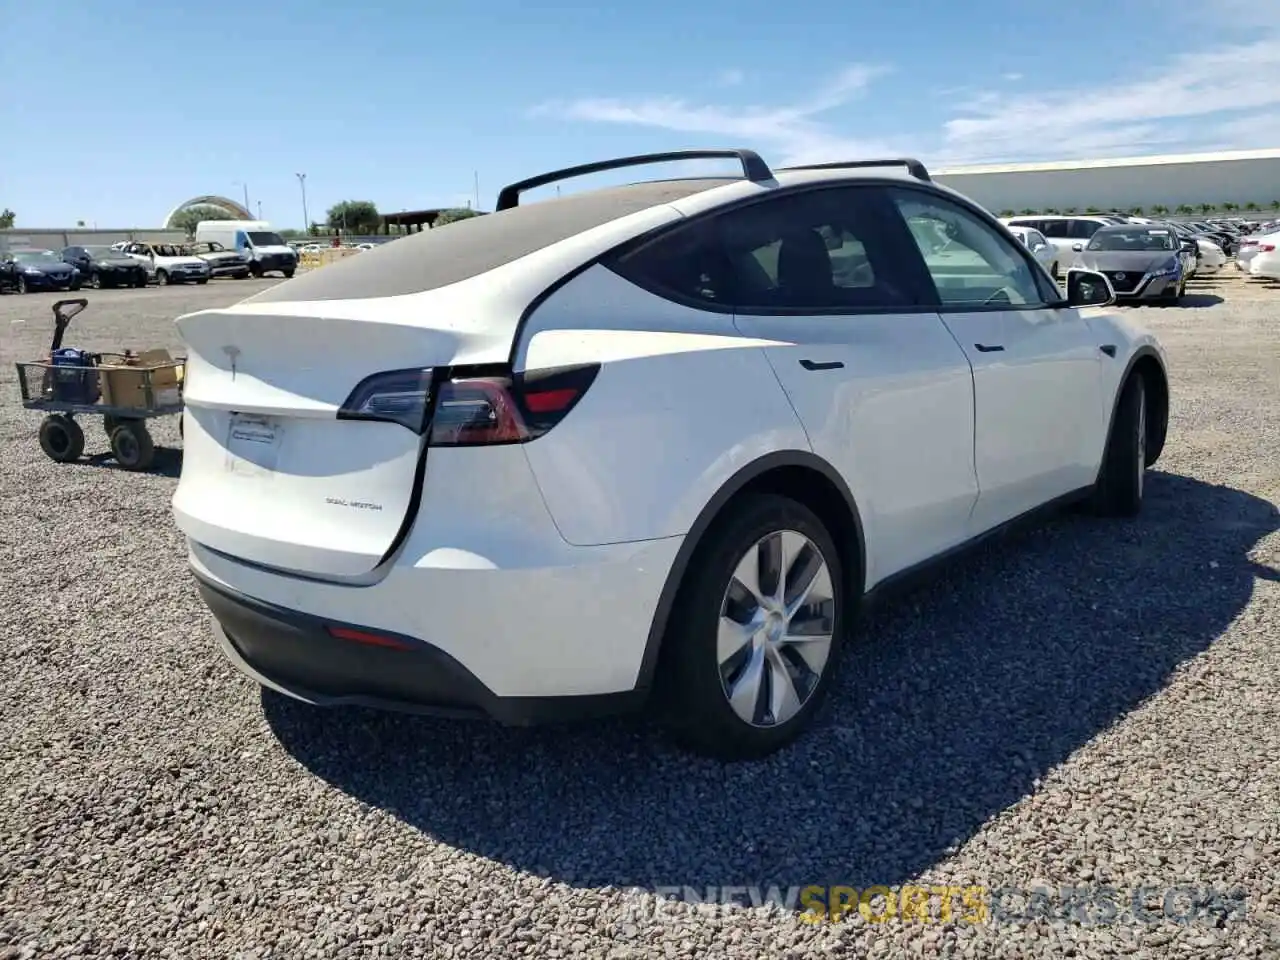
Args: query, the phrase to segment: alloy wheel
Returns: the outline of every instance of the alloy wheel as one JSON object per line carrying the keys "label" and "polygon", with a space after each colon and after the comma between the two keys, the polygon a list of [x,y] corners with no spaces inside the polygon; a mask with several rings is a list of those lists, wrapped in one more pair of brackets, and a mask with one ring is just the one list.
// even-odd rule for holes
{"label": "alloy wheel", "polygon": [[810,538],[792,530],[780,530],[762,537],[741,557],[722,599],[717,641],[717,654],[722,690],[737,717],[754,727],[773,727],[787,722],[798,714],[818,686],[830,657],[836,612],[835,595],[827,560]]}

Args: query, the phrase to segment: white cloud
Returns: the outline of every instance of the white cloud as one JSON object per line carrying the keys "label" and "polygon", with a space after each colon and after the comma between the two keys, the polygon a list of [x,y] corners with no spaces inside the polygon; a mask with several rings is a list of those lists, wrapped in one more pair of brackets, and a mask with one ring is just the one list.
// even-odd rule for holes
{"label": "white cloud", "polygon": [[531,110],[531,116],[655,128],[684,133],[714,135],[730,138],[743,145],[771,147],[780,151],[782,164],[816,162],[893,151],[891,145],[840,136],[819,119],[821,115],[845,105],[862,96],[873,81],[891,71],[885,65],[859,64],[845,67],[811,97],[794,103],[775,106],[750,105],[739,107],[694,103],[677,97],[657,97],[630,101],[612,98],[593,98],[543,104]]}
{"label": "white cloud", "polygon": [[[936,164],[1116,157],[1165,152],[1280,147],[1280,18],[1259,12],[1275,0],[1204,0],[1198,14],[1213,23],[1218,44],[1159,60],[1144,58],[1155,67],[1115,80],[1055,88],[1013,86],[1021,75],[1005,72],[991,89],[961,88],[920,93],[937,103],[954,102],[950,117],[937,129],[902,130],[901,135],[864,139],[845,133],[849,127],[838,122],[840,109],[865,96],[872,84],[892,71],[880,64],[848,65],[811,98],[789,103],[742,105],[696,102],[672,95],[635,99],[595,98],[545,104],[531,111],[532,115],[566,120],[641,127],[720,138],[768,150],[783,165],[863,156],[916,155]],[[873,94],[867,113],[875,114]]]}
{"label": "white cloud", "polygon": [[[1137,78],[1105,85],[1083,86],[1047,94],[987,92],[960,106],[960,116],[945,123],[942,152],[951,160],[975,161],[1015,159],[1033,154],[1042,158],[1073,158],[1159,149],[1202,149],[1242,135],[1257,141],[1249,132],[1253,124],[1274,124],[1274,111],[1280,108],[1280,33],[1256,35],[1253,40],[1176,56],[1163,66]],[[1230,110],[1238,113],[1230,128],[1212,125]]]}
{"label": "white cloud", "polygon": [[733,87],[738,86],[745,82],[746,78],[746,74],[743,70],[734,68],[725,70],[720,73],[717,78],[717,85],[724,87]]}

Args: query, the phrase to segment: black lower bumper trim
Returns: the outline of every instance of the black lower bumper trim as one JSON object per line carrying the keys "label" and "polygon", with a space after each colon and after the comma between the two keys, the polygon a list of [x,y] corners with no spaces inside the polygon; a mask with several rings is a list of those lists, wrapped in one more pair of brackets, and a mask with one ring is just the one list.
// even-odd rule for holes
{"label": "black lower bumper trim", "polygon": [[368,631],[358,625],[331,622],[232,593],[196,577],[198,589],[216,621],[225,653],[253,675],[297,698],[318,706],[360,706],[386,710],[459,717],[486,716],[506,725],[519,726],[570,721],[628,712],[643,706],[644,690],[589,696],[539,697],[498,697],[452,656],[421,640],[377,630],[373,633],[401,643],[403,648],[376,646],[331,636],[329,626]]}

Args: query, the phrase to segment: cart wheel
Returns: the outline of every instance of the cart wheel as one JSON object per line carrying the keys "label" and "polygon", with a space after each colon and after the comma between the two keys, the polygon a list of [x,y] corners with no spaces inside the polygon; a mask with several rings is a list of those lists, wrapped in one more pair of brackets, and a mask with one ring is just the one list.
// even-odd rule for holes
{"label": "cart wheel", "polygon": [[83,431],[71,418],[56,413],[45,418],[39,430],[39,441],[42,449],[50,459],[62,463],[76,460],[83,454],[85,442]]}
{"label": "cart wheel", "polygon": [[144,423],[140,421],[120,421],[110,435],[110,447],[116,461],[121,468],[131,471],[145,471],[152,465],[155,455],[154,443]]}

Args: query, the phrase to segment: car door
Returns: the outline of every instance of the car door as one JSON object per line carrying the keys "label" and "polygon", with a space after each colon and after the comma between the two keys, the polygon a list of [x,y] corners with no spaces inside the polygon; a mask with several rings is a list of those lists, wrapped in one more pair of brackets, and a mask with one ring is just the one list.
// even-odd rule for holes
{"label": "car door", "polygon": [[1104,351],[1077,310],[1067,306],[1060,289],[1020,245],[1012,241],[981,210],[936,192],[903,186],[891,189],[894,204],[916,238],[930,225],[952,236],[947,251],[918,248],[936,295],[937,310],[972,364],[976,412],[975,463],[980,492],[971,520],[971,532],[976,535],[1050,501],[1091,484],[1096,477],[1099,431],[1105,423],[1102,384]]}
{"label": "car door", "polygon": [[76,246],[71,246],[64,249],[61,254],[62,260],[77,268],[87,278],[91,271],[91,266],[87,252],[82,247]]}
{"label": "car door", "polygon": [[839,187],[788,193],[716,217],[710,230],[730,274],[735,325],[743,334],[770,342],[763,349],[810,440],[813,451],[835,467],[851,489],[859,507],[866,544],[868,586],[962,542],[978,491],[973,461],[974,422],[972,376],[968,361],[934,308],[919,303],[928,295],[901,266],[911,252],[910,239],[895,228],[894,212],[881,191],[872,187]]}

